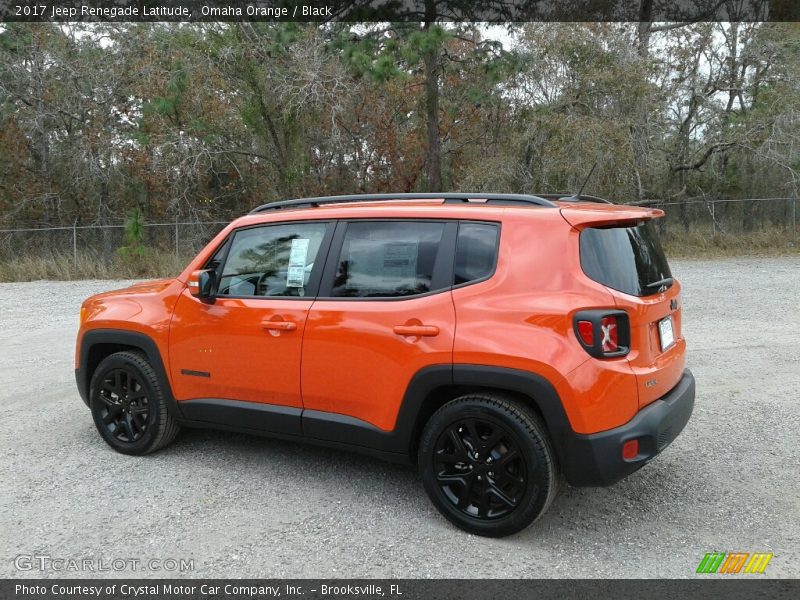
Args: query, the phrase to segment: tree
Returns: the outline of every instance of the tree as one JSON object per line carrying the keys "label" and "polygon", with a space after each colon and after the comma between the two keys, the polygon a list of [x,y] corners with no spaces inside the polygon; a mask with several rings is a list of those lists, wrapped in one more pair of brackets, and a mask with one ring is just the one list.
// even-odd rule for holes
{"label": "tree", "polygon": [[[448,71],[460,72],[466,65],[481,64],[490,78],[499,71],[501,60],[506,57],[498,41],[482,38],[479,23],[451,23],[446,27],[439,22],[458,13],[462,18],[478,17],[493,12],[501,17],[514,9],[512,5],[500,0],[478,3],[425,0],[421,12],[413,5],[382,9],[380,14],[389,24],[378,24],[340,27],[335,42],[336,47],[342,50],[345,61],[351,68],[382,82],[394,77],[421,75],[424,92],[423,109],[426,138],[426,151],[427,191],[441,191],[443,186],[442,167],[441,104],[441,81]],[[455,58],[448,51],[450,40],[459,40],[469,45],[471,51]]]}

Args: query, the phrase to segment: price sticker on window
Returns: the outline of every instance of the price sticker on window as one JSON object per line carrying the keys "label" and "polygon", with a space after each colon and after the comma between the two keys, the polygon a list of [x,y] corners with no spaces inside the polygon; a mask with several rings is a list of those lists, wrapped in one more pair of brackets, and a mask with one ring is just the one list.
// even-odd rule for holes
{"label": "price sticker on window", "polygon": [[287,278],[286,287],[297,287],[302,288],[305,284],[305,268],[309,245],[309,239],[296,238],[292,240],[287,271]]}

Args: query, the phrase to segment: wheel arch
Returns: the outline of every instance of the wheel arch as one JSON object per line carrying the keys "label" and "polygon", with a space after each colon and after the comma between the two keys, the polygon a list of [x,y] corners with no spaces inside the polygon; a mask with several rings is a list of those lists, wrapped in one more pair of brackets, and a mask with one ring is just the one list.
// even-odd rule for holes
{"label": "wheel arch", "polygon": [[114,353],[127,350],[134,350],[144,353],[156,374],[164,392],[170,412],[177,417],[182,417],[175,401],[162,357],[156,342],[150,337],[144,333],[121,330],[107,329],[87,330],[82,337],[80,349],[79,366],[76,370],[76,380],[81,397],[88,406],[91,380],[96,369],[102,360]]}
{"label": "wheel arch", "polygon": [[[442,406],[454,398],[470,393],[498,392],[511,397],[531,408],[544,422],[559,461],[565,458],[566,448],[572,430],[560,398],[554,387],[544,376],[531,372],[493,366],[457,364],[450,366],[440,366],[423,369],[413,378],[408,388],[398,420],[396,431],[406,438],[406,449],[411,460],[415,462],[420,438],[425,425],[431,416]],[[448,378],[445,371],[450,371]]]}

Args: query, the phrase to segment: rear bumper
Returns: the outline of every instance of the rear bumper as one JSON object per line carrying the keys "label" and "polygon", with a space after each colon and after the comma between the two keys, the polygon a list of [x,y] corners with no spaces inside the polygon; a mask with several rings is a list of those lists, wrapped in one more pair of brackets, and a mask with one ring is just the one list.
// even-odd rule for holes
{"label": "rear bumper", "polygon": [[[676,386],[669,393],[645,407],[625,425],[599,433],[585,435],[572,433],[565,440],[562,456],[562,468],[569,483],[575,486],[605,486],[610,485],[638,470],[668,446],[684,428],[693,411],[695,394],[695,379],[687,368]],[[634,459],[622,459],[622,445],[633,438],[639,440],[639,453]]]}

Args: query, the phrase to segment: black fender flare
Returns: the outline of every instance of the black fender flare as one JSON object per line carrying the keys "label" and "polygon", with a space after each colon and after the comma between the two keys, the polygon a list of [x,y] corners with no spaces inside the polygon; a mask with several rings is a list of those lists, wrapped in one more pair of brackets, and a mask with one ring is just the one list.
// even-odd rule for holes
{"label": "black fender flare", "polygon": [[496,390],[514,393],[526,397],[543,419],[559,462],[564,465],[571,437],[574,433],[560,397],[552,383],[545,377],[534,372],[493,366],[461,365],[456,364],[454,368],[454,385],[463,385],[488,387]]}
{"label": "black fender flare", "polygon": [[558,458],[562,460],[570,438],[574,434],[560,398],[551,382],[544,377],[533,372],[494,366],[467,364],[437,365],[421,369],[410,381],[401,406],[393,435],[396,446],[391,450],[406,452],[414,459],[414,445],[424,423],[420,423],[418,418],[428,397],[439,388],[450,386],[479,387],[489,390],[510,392],[525,397],[542,416],[550,435]]}
{"label": "black fender flare", "polygon": [[113,329],[93,329],[85,332],[80,343],[78,367],[76,371],[76,381],[80,395],[84,402],[89,406],[89,389],[92,373],[89,369],[89,356],[92,348],[100,344],[114,345],[134,348],[144,353],[156,373],[167,401],[167,405],[171,413],[180,420],[182,415],[174,396],[161,354],[157,345],[153,339],[144,333]]}

